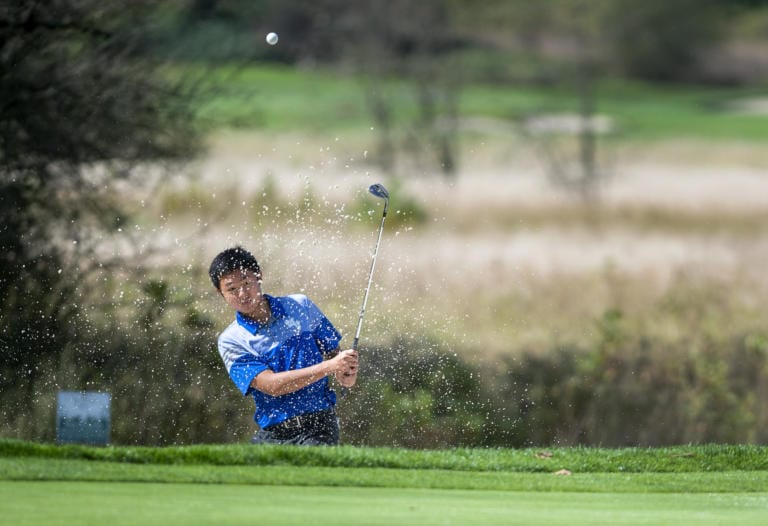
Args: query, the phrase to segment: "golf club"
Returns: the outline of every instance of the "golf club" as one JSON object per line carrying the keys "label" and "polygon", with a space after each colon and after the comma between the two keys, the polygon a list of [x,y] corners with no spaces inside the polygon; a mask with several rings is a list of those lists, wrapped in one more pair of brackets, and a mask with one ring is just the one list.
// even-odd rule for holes
{"label": "golf club", "polygon": [[368,281],[365,291],[360,312],[352,349],[357,350],[361,328],[362,324],[368,297],[371,285],[377,256],[382,236],[384,224],[386,218],[389,199],[389,193],[383,185],[377,183],[369,186],[369,192],[373,195],[384,200],[384,208],[378,233],[378,237],[372,259]]}

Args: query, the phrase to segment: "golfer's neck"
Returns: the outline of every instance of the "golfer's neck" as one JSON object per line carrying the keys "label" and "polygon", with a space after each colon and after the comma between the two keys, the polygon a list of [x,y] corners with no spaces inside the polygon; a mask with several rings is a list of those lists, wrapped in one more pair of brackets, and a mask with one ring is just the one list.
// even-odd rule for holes
{"label": "golfer's neck", "polygon": [[268,322],[271,317],[271,311],[268,300],[262,296],[260,301],[254,305],[254,308],[249,312],[241,312],[241,314],[261,324]]}

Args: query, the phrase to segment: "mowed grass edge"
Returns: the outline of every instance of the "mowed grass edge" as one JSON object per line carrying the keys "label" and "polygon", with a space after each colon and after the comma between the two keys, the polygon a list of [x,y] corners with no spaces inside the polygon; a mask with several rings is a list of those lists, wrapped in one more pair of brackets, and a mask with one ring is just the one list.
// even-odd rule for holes
{"label": "mowed grass edge", "polygon": [[92,460],[140,464],[231,465],[281,465],[327,467],[414,469],[432,469],[473,471],[549,472],[556,469],[568,469],[575,472],[702,472],[725,471],[768,471],[768,447],[752,445],[698,445],[655,448],[613,448],[579,447],[510,449],[506,448],[461,448],[434,450],[418,450],[398,448],[345,446],[327,447],[304,447],[238,444],[174,446],[163,447],[127,446],[94,447],[82,445],[58,445],[0,438],[0,457],[27,457]]}
{"label": "mowed grass edge", "polygon": [[[728,446],[720,445],[614,449],[600,448],[414,450],[347,446],[308,448],[285,446],[209,445],[163,447],[137,447],[115,446],[102,448],[76,445],[61,446],[0,439],[0,480],[55,480],[277,485],[505,490],[526,491],[643,492],[765,492],[768,487],[768,448],[759,446]],[[571,475],[557,475],[564,469]]]}
{"label": "mowed grass edge", "polygon": [[0,480],[15,481],[126,482],[151,483],[230,484],[248,485],[333,487],[408,488],[451,490],[576,492],[607,493],[765,493],[768,486],[768,471],[749,471],[662,473],[577,473],[562,475],[556,473],[486,472],[425,469],[355,468],[292,466],[245,466],[132,464],[113,462],[12,457],[0,459]]}

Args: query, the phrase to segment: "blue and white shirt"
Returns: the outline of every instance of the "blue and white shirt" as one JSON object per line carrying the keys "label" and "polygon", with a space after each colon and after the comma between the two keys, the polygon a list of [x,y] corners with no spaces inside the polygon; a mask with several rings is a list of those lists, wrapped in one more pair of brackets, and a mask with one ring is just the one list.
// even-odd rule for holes
{"label": "blue and white shirt", "polygon": [[250,387],[253,379],[262,372],[269,369],[276,373],[308,367],[321,362],[324,354],[336,349],[341,339],[341,335],[313,302],[304,295],[299,294],[282,297],[273,297],[265,294],[273,316],[268,324],[260,324],[237,313],[236,320],[221,333],[218,339],[218,349],[231,379],[244,395],[252,394],[256,407],[254,419],[261,428],[279,423],[295,416],[327,409],[337,403],[335,394],[328,386],[328,379],[324,378],[295,392],[275,397]]}

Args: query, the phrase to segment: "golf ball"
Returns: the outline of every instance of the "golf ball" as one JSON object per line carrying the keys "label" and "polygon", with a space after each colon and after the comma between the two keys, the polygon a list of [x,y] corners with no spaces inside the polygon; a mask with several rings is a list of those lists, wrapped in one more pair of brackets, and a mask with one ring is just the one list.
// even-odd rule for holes
{"label": "golf ball", "polygon": [[269,45],[273,45],[277,44],[279,38],[276,32],[271,32],[266,35],[266,41]]}

